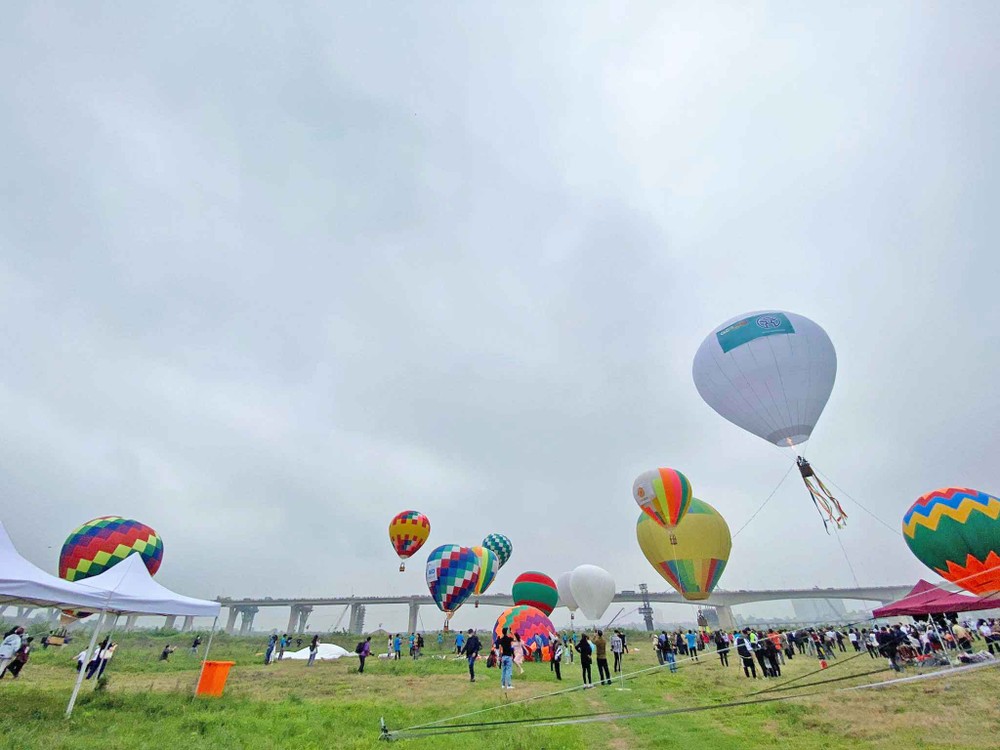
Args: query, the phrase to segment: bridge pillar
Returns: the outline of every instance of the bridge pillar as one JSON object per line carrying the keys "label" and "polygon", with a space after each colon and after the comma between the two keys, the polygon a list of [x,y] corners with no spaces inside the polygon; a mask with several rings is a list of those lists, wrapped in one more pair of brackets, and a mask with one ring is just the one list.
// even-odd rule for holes
{"label": "bridge pillar", "polygon": [[313,610],[312,605],[300,605],[299,608],[298,619],[296,633],[301,634],[305,633],[308,618]]}
{"label": "bridge pillar", "polygon": [[408,632],[414,634],[417,630],[419,610],[419,603],[415,600],[410,602],[409,607]]}
{"label": "bridge pillar", "polygon": [[364,628],[365,606],[360,603],[351,604],[348,631],[352,633],[364,633]]}
{"label": "bridge pillar", "polygon": [[34,608],[32,607],[18,607],[16,620],[19,625],[26,626],[28,622],[29,617]]}
{"label": "bridge pillar", "polygon": [[131,632],[134,630],[137,618],[137,614],[131,614],[127,616],[124,630],[127,632]]}
{"label": "bridge pillar", "polygon": [[258,611],[258,607],[249,606],[239,608],[241,618],[240,635],[246,635],[250,633],[252,629],[255,616]]}
{"label": "bridge pillar", "polygon": [[300,605],[296,604],[293,604],[290,609],[290,613],[287,627],[284,632],[288,634],[294,633],[297,625],[300,614]]}
{"label": "bridge pillar", "polygon": [[182,625],[181,632],[190,632],[193,628],[194,620],[194,616],[185,616]]}
{"label": "bridge pillar", "polygon": [[165,616],[164,629],[171,630],[175,629],[176,625],[176,616]]}
{"label": "bridge pillar", "polygon": [[735,630],[736,626],[735,620],[731,606],[727,605],[714,606],[719,619],[719,624],[720,628],[729,631]]}
{"label": "bridge pillar", "polygon": [[235,624],[238,613],[239,615],[239,610],[235,607],[230,606],[229,609],[227,623],[224,631],[231,636],[235,630]]}

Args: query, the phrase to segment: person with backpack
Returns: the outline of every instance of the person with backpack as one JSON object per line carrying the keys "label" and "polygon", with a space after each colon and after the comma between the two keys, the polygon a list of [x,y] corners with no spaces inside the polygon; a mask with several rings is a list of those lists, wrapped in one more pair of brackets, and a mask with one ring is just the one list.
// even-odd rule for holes
{"label": "person with backpack", "polygon": [[470,682],[475,682],[475,664],[481,649],[481,643],[474,631],[471,627],[468,631],[468,638],[464,641],[463,652],[467,658],[470,677]]}
{"label": "person with backpack", "polygon": [[356,652],[359,657],[359,666],[358,673],[364,673],[365,659],[369,656],[371,648],[370,644],[371,636],[369,636],[363,641],[358,643],[356,647]]}
{"label": "person with backpack", "polygon": [[557,680],[561,681],[561,662],[564,650],[561,642],[557,636],[551,646],[551,664]]}

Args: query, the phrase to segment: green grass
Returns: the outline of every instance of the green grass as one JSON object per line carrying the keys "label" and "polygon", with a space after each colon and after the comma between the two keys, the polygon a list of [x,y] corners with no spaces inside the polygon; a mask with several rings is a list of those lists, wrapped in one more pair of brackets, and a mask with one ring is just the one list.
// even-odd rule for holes
{"label": "green grass", "polygon": [[[578,664],[564,664],[564,682],[556,683],[547,664],[525,664],[526,675],[515,677],[515,691],[500,691],[498,670],[479,666],[477,683],[470,685],[463,659],[443,659],[432,637],[425,659],[393,662],[370,658],[364,675],[357,674],[355,657],[306,668],[305,663],[285,661],[267,668],[262,664],[263,638],[216,637],[211,658],[236,662],[222,699],[195,698],[192,694],[200,662],[186,651],[190,637],[138,634],[125,636],[108,672],[108,690],[96,691],[86,682],[73,719],[62,717],[75,675],[73,657],[81,644],[35,652],[21,679],[0,681],[0,747],[57,750],[113,750],[138,747],[207,748],[379,748],[378,723],[382,716],[393,729],[495,706],[579,684]],[[861,748],[993,748],[1000,733],[1000,714],[994,709],[998,672],[988,669],[968,675],[882,690],[831,694],[785,702],[606,723],[542,728],[516,726],[486,733],[447,735],[399,741],[414,748],[564,748],[568,749],[763,748],[854,750]],[[627,682],[628,692],[605,687],[546,698],[481,714],[472,720],[535,718],[592,712],[656,710],[741,700],[772,682],[746,680],[734,665],[724,670],[710,651],[696,664],[685,665],[675,676],[662,669]],[[874,663],[865,655],[802,682],[871,670]],[[655,663],[648,643],[638,636],[631,641],[641,649],[627,658],[628,671]],[[816,670],[816,661],[799,657],[786,666],[786,677]],[[179,647],[167,663],[157,661],[167,641]],[[340,638],[340,645],[352,650],[357,637]],[[836,684],[842,686],[872,681],[870,677]]]}

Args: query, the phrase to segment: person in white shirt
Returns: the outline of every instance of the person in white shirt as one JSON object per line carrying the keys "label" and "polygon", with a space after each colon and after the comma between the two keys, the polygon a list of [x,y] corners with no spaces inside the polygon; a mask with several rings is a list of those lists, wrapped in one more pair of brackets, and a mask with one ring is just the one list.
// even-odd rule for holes
{"label": "person in white shirt", "polygon": [[1,677],[13,660],[16,653],[20,650],[22,643],[23,627],[18,627],[7,635],[0,644],[0,675]]}

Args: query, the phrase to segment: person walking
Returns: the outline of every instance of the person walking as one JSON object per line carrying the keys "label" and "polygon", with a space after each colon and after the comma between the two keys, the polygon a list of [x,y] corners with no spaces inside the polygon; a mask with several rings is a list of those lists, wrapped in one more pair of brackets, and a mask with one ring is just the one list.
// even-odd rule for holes
{"label": "person walking", "polygon": [[116,652],[118,645],[117,643],[110,643],[102,652],[100,665],[97,674],[98,680],[102,677],[109,663]]}
{"label": "person walking", "polygon": [[[171,653],[175,650],[170,644],[166,644],[159,657],[159,661],[167,661]],[[79,671],[82,667],[86,652],[84,651],[77,656],[77,671]]]}
{"label": "person walking", "polygon": [[455,641],[456,647],[455,654],[461,654],[465,653],[465,636],[460,630],[456,635]]}
{"label": "person walking", "polygon": [[473,629],[468,629],[468,638],[463,640],[464,653],[467,658],[470,677],[470,682],[475,682],[475,664],[481,649],[481,644]]}
{"label": "person walking", "polygon": [[191,649],[191,655],[197,655],[198,651],[201,641],[200,635],[196,635],[192,642]]}
{"label": "person walking", "polygon": [[602,685],[612,685],[607,657],[607,642],[603,635],[603,630],[597,630],[593,641],[599,674],[599,680]]}
{"label": "person walking", "polygon": [[509,634],[509,628],[502,628],[502,635],[497,641],[497,647],[500,653],[501,685],[501,689],[513,689],[512,676],[514,656],[514,640]]}
{"label": "person walking", "polygon": [[309,654],[307,663],[307,667],[313,666],[318,652],[319,638],[318,634],[314,635],[308,648],[309,650]]}
{"label": "person walking", "polygon": [[[18,678],[21,671],[28,661],[32,647],[33,637],[28,637],[23,639],[20,649],[16,652],[14,658],[6,669],[11,674],[14,679]],[[0,678],[4,673],[0,671]]]}
{"label": "person walking", "polygon": [[668,643],[668,637],[665,630],[658,636],[654,636],[652,640],[654,650],[655,650],[659,666],[666,664],[665,654]]}
{"label": "person walking", "polygon": [[575,646],[575,650],[580,656],[580,663],[582,671],[583,680],[585,687],[592,687],[592,673],[591,669],[592,659],[592,654],[590,642],[585,634],[581,634],[579,642]]}
{"label": "person walking", "polygon": [[15,656],[22,646],[23,635],[25,631],[23,627],[17,627],[5,637],[0,645],[0,678],[5,673],[10,665],[14,660]]}
{"label": "person walking", "polygon": [[103,651],[108,647],[109,639],[105,638],[97,647],[91,656],[91,659],[87,666],[85,679],[89,680],[96,674],[101,664]]}
{"label": "person walking", "polygon": [[675,646],[671,644],[669,637],[663,640],[663,658],[671,673],[676,673],[678,669],[676,661],[677,650]]}
{"label": "person walking", "polygon": [[264,664],[267,665],[271,664],[273,655],[277,644],[277,634],[272,633],[269,637],[264,657]]}
{"label": "person walking", "polygon": [[625,631],[619,631],[619,635],[621,639],[623,648],[623,653],[628,654],[629,652],[627,638]]}
{"label": "person walking", "polygon": [[613,670],[616,674],[621,672],[621,668],[623,648],[624,648],[621,633],[617,630],[612,637],[610,644],[614,660]]}
{"label": "person walking", "polygon": [[518,668],[518,674],[524,674],[523,665],[527,649],[525,644],[522,641],[519,633],[515,633],[512,646],[513,656],[513,662]]}
{"label": "person walking", "polygon": [[397,634],[393,640],[393,645],[395,657],[396,661],[401,659],[401,648],[402,642],[401,635]]}
{"label": "person walking", "polygon": [[561,681],[561,662],[563,654],[563,645],[557,636],[552,643],[551,665],[557,680]]}
{"label": "person walking", "polygon": [[361,649],[358,653],[359,659],[359,665],[358,674],[363,673],[365,665],[366,659],[371,653],[371,636],[368,636],[362,644]]}

